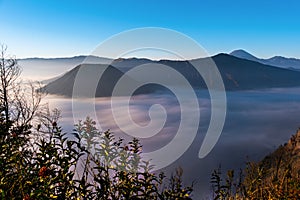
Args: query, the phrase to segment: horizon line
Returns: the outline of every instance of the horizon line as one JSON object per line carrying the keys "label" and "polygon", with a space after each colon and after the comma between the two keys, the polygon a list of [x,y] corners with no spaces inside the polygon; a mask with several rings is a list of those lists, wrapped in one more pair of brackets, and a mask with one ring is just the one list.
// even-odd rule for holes
{"label": "horizon line", "polygon": [[19,60],[39,59],[51,60],[52,59],[67,59],[79,57],[87,57],[89,56],[94,57],[111,60],[124,59],[145,59],[153,61],[168,60],[180,61],[189,60],[202,59],[200,58],[212,57],[221,54],[225,54],[230,55],[232,52],[237,51],[243,51],[259,59],[270,59],[276,57],[281,57],[289,59],[300,59],[299,57],[292,57],[280,55],[275,55],[268,57],[259,57],[253,54],[246,50],[242,49],[235,49],[229,52],[221,52],[205,56],[206,57],[198,57],[186,59],[182,59],[162,58],[152,58],[145,56],[146,57],[141,56],[125,57],[114,58],[108,57],[103,56],[93,55],[80,54],[72,56],[52,57],[38,57],[40,56],[34,57],[22,57],[18,58],[16,55],[16,59]]}

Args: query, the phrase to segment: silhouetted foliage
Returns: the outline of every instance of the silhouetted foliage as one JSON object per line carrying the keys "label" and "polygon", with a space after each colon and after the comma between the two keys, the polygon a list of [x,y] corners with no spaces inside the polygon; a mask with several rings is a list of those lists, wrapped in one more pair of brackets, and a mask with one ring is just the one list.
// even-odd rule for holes
{"label": "silhouetted foliage", "polygon": [[[56,109],[51,112],[45,107],[40,107],[40,98],[39,91],[31,87],[29,98],[24,94],[20,84],[15,81],[19,73],[15,59],[7,60],[2,49],[1,72],[2,89],[1,87],[0,121],[0,199],[21,199],[25,200],[42,199],[101,199],[105,200],[130,199],[191,199],[192,188],[183,186],[181,177],[183,172],[180,170],[168,180],[163,173],[157,174],[151,172],[152,165],[141,158],[142,146],[137,138],[127,143],[121,138],[116,139],[113,133],[109,130],[102,132],[96,129],[96,123],[88,116],[85,121],[79,121],[72,133],[65,133],[59,125],[60,112]],[[7,69],[11,70],[12,77],[5,75]],[[7,76],[10,80],[5,80]]]}
{"label": "silhouetted foliage", "polygon": [[[141,160],[140,156],[141,150],[141,146],[138,140],[134,139],[126,145],[121,139],[115,140],[113,134],[109,131],[101,132],[97,132],[93,139],[97,138],[101,143],[93,142],[93,154],[86,144],[89,140],[82,136],[82,132],[77,129],[71,134],[63,133],[61,129],[54,121],[50,127],[40,127],[38,134],[33,134],[29,129],[23,130],[27,133],[20,132],[16,134],[14,132],[4,138],[1,136],[1,140],[0,175],[1,179],[0,186],[0,193],[4,199],[20,199],[24,198],[37,199],[134,199],[189,199],[192,189],[191,187],[184,187],[181,180],[182,171],[178,171],[175,175],[170,178],[170,183],[165,185],[165,176],[162,174],[157,175],[150,172],[151,166],[148,162]],[[95,131],[94,122],[88,118],[84,123]],[[50,132],[43,131],[50,128]],[[1,128],[1,135],[3,132]]]}

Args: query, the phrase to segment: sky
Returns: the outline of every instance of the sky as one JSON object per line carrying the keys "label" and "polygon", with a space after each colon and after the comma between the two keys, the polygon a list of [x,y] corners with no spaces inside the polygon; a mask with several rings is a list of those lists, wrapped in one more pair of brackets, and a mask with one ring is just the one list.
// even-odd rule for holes
{"label": "sky", "polygon": [[43,0],[0,0],[0,14],[1,20],[0,43],[7,45],[10,52],[19,58],[36,57],[67,57],[91,53],[100,43],[114,35],[131,29],[147,27],[160,27],[175,30],[192,38],[198,43],[211,55],[223,52],[227,53],[236,49],[244,49],[259,57],[267,58],[276,55],[300,58],[300,1],[296,0],[283,1],[275,0],[239,0],[225,1],[217,0],[195,1],[187,0],[183,1],[175,0],[171,1],[153,0],[149,1],[135,0],[122,1],[110,0]]}

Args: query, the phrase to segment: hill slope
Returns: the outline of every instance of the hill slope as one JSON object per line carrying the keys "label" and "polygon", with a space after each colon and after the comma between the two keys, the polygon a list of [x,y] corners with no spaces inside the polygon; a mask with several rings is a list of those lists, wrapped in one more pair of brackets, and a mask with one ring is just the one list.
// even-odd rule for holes
{"label": "hill slope", "polygon": [[292,177],[297,177],[299,176],[300,168],[300,130],[299,128],[295,135],[292,135],[292,136],[288,142],[283,145],[282,145],[273,152],[267,156],[260,162],[260,166],[265,169],[267,170],[267,172],[265,176],[265,179],[273,179],[277,177],[278,178],[284,176],[286,172],[286,170],[290,170],[289,172]]}
{"label": "hill slope", "polygon": [[[73,97],[73,88],[76,78],[77,74],[80,70],[85,71],[89,71],[89,72],[98,74],[99,70],[105,69],[96,87],[95,95],[94,93],[93,96],[98,97],[108,97],[112,95],[112,92],[118,80],[124,75],[126,77],[122,77],[125,79],[128,86],[135,84],[137,84],[137,82],[124,74],[124,73],[112,66],[101,65],[97,64],[84,64],[78,66],[66,73],[61,77],[46,85],[41,90],[51,94],[61,95],[69,97]],[[79,89],[76,94],[77,97],[92,97],[89,95],[94,86],[88,84]],[[151,87],[144,87],[140,89],[134,94],[141,94],[150,93],[154,92]],[[90,77],[86,77],[87,81]]]}

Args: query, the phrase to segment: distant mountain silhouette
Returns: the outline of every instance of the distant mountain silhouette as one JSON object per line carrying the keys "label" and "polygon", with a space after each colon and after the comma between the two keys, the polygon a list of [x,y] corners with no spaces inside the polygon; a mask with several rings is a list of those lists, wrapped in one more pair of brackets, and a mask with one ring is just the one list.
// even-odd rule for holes
{"label": "distant mountain silhouette", "polygon": [[91,55],[88,56],[82,55],[79,56],[70,57],[54,58],[40,58],[36,57],[32,58],[18,59],[18,62],[34,61],[47,62],[66,63],[79,64],[86,60],[89,62],[87,63],[100,64],[106,64],[111,62],[113,60],[109,58],[100,57]]}
{"label": "distant mountain silhouette", "polygon": [[232,55],[236,57],[253,61],[259,62],[263,64],[274,66],[278,67],[291,69],[294,70],[300,70],[300,59],[292,58],[288,58],[281,56],[275,56],[268,59],[266,59],[258,58],[249,53],[244,50],[239,49],[241,50],[236,50],[230,53],[230,55]]}
{"label": "distant mountain silhouette", "polygon": [[244,50],[240,49],[241,50],[235,50],[230,53],[230,55],[232,55],[236,57],[249,60],[256,61],[258,62],[260,59],[251,54]]}
{"label": "distant mountain silhouette", "polygon": [[[226,90],[245,90],[269,88],[282,87],[291,87],[300,86],[300,72],[279,68],[244,59],[239,58],[226,54],[218,54],[218,55],[211,57],[217,66],[219,70],[225,86]],[[97,90],[95,96],[97,97],[110,96],[115,85],[119,78],[123,76],[125,72],[139,65],[146,65],[146,67],[155,67],[158,65],[162,66],[163,65],[168,66],[176,70],[185,77],[194,88],[205,89],[206,87],[205,83],[201,76],[192,64],[202,67],[206,67],[209,60],[209,58],[203,58],[190,61],[178,61],[166,60],[154,61],[146,59],[120,59],[113,62],[107,69],[99,81]],[[58,94],[68,96],[72,96],[74,81],[79,68],[84,65],[79,65],[56,80],[46,85],[44,89],[51,94]],[[163,87],[152,84],[139,89],[135,94],[142,94],[155,92],[164,90]],[[155,78],[168,80],[176,86],[176,78],[175,78],[166,74],[155,74],[153,82],[156,82]],[[138,77],[126,77],[128,80],[128,86],[142,81],[148,74],[142,74]],[[96,72],[98,68],[105,67],[105,65],[95,65],[89,64],[84,66],[88,67]],[[213,79],[209,81],[214,81]]]}
{"label": "distant mountain silhouette", "polygon": [[18,63],[22,68],[22,76],[28,78],[33,79],[31,78],[36,79],[40,81],[44,81],[45,83],[49,83],[49,81],[52,81],[63,75],[65,72],[70,70],[82,63],[101,64],[105,64],[109,63],[113,60],[112,59],[94,56],[85,56],[81,55],[81,56],[70,57],[60,58],[34,58],[18,59]]}

